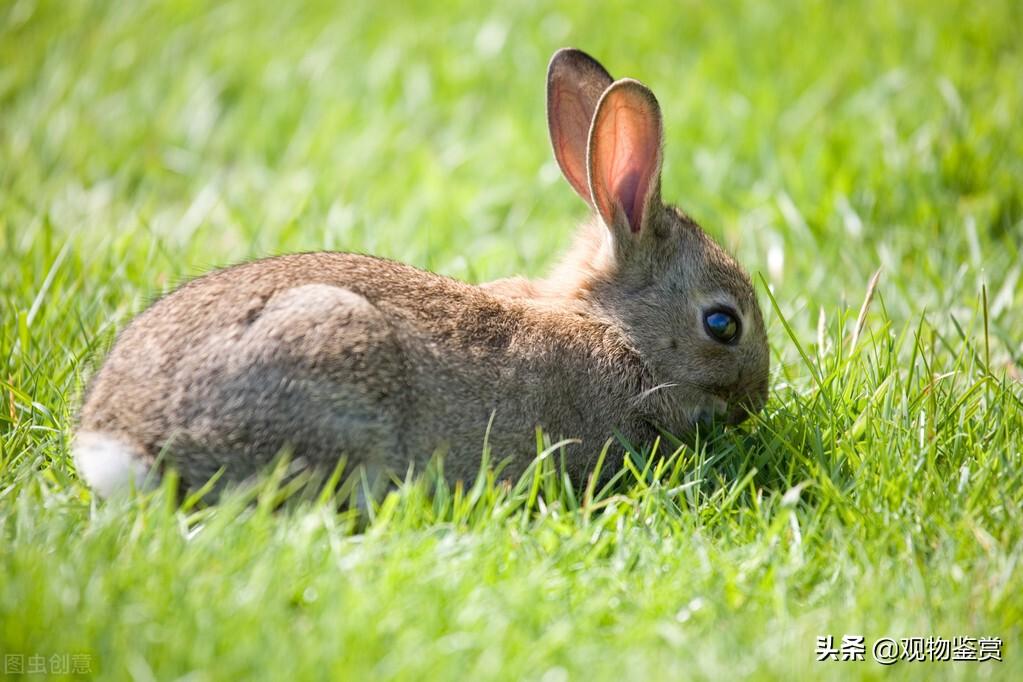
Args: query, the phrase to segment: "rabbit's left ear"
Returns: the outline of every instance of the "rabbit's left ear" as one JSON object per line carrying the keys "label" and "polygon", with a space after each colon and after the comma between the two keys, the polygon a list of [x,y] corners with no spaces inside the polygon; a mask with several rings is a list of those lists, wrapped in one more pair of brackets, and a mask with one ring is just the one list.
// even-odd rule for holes
{"label": "rabbit's left ear", "polygon": [[592,207],[592,201],[588,185],[586,161],[588,135],[595,110],[602,94],[613,82],[612,78],[600,63],[581,50],[570,48],[562,48],[555,53],[548,67],[547,80],[547,115],[550,137],[555,157],[564,176],[580,196]]}
{"label": "rabbit's left ear", "polygon": [[663,126],[661,112],[656,98],[646,86],[632,79],[621,79],[606,90],[598,103],[589,135],[588,154],[589,185],[595,208],[616,240],[627,240],[641,235],[652,212],[660,202],[659,192],[662,157]]}

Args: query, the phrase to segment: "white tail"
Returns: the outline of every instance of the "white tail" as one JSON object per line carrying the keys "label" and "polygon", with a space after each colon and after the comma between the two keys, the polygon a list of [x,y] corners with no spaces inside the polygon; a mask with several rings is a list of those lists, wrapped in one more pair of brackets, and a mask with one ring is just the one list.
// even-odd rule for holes
{"label": "white tail", "polygon": [[95,493],[102,497],[107,498],[121,491],[129,490],[134,482],[135,488],[141,488],[149,469],[135,454],[135,448],[126,442],[114,436],[99,432],[82,431],[76,434],[72,447],[73,458],[79,475]]}

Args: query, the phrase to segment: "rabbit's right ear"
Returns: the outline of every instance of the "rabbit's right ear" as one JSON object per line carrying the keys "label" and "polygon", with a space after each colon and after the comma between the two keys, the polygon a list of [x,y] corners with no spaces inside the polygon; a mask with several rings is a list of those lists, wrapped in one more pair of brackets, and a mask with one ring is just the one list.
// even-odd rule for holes
{"label": "rabbit's right ear", "polygon": [[663,128],[661,111],[654,95],[646,86],[632,79],[621,79],[607,89],[599,101],[589,136],[588,161],[590,190],[596,210],[618,243],[625,245],[645,235],[651,214],[659,208],[660,175],[662,160]]}
{"label": "rabbit's right ear", "polygon": [[594,206],[589,187],[586,158],[589,130],[600,97],[613,82],[612,78],[600,63],[581,50],[570,48],[562,48],[555,53],[550,62],[547,75],[547,114],[550,137],[555,157],[564,176],[576,191],[590,206]]}

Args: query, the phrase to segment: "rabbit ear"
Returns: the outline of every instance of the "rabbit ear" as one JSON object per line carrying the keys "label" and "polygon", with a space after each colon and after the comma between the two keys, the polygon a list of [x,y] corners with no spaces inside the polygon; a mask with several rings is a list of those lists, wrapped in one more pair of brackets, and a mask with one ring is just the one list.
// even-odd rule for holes
{"label": "rabbit ear", "polygon": [[592,206],[592,200],[588,185],[586,161],[588,134],[597,104],[604,91],[614,82],[602,65],[582,51],[572,48],[562,48],[555,53],[550,62],[547,75],[547,114],[550,137],[555,157],[565,177],[580,196]]}
{"label": "rabbit ear", "polygon": [[594,205],[605,224],[617,238],[641,232],[653,206],[658,201],[662,155],[663,126],[661,112],[655,96],[646,86],[632,79],[621,79],[608,88],[599,101],[589,135],[588,152],[589,183]]}

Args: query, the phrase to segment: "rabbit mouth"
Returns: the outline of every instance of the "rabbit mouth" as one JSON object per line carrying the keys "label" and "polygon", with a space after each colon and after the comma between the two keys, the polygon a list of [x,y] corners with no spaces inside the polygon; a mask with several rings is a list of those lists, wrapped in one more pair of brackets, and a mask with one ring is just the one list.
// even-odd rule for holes
{"label": "rabbit mouth", "polygon": [[[689,399],[677,402],[665,396],[673,389],[685,389],[684,385],[673,383],[663,383],[648,389],[633,398],[634,404],[638,406],[643,405],[654,408],[653,414],[657,414],[657,405],[662,409],[666,408],[680,418],[681,424],[686,429],[698,426],[708,427],[714,424],[736,425],[745,420],[748,414],[745,408],[738,407],[728,400],[729,392],[726,388],[699,384],[691,385]],[[659,402],[665,399],[669,402]]]}
{"label": "rabbit mouth", "polygon": [[708,397],[708,403],[696,407],[693,412],[692,420],[694,424],[707,427],[724,420],[731,424],[729,412],[729,406],[726,401],[716,396],[712,395]]}

